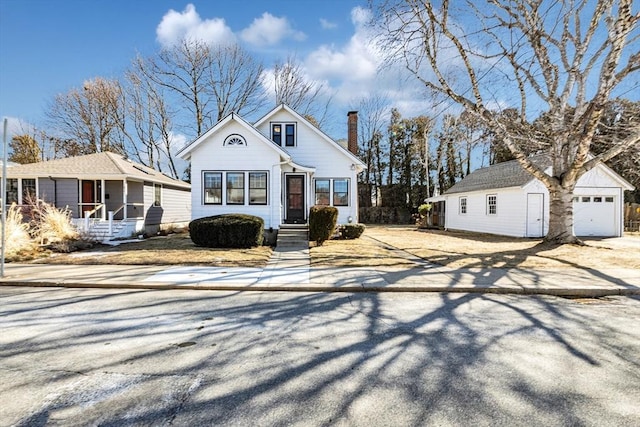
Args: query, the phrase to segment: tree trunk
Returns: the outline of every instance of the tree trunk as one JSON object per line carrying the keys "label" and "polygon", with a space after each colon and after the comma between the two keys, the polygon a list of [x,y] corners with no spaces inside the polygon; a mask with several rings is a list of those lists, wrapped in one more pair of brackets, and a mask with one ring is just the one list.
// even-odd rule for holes
{"label": "tree trunk", "polygon": [[549,223],[549,229],[544,241],[553,243],[562,244],[570,243],[577,244],[583,243],[578,238],[574,236],[573,229],[573,187],[568,188],[560,185],[556,185],[551,188],[549,192],[550,196]]}

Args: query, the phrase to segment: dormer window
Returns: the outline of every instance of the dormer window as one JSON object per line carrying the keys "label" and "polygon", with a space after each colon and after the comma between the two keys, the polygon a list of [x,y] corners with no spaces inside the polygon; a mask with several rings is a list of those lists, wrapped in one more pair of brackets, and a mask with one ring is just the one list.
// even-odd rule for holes
{"label": "dormer window", "polygon": [[276,123],[272,125],[272,141],[281,147],[284,139],[284,145],[287,147],[292,147],[296,146],[296,129],[295,124],[291,123]]}

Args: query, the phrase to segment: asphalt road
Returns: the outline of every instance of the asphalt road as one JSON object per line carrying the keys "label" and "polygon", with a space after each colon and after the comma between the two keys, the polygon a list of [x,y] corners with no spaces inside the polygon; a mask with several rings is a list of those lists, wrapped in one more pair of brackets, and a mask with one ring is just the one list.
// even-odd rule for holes
{"label": "asphalt road", "polygon": [[589,300],[480,294],[309,293],[180,291],[115,291],[111,290],[1,287],[0,292],[0,424],[26,426],[53,425],[103,425],[330,426],[499,426],[638,426],[640,420],[640,299],[624,297]]}

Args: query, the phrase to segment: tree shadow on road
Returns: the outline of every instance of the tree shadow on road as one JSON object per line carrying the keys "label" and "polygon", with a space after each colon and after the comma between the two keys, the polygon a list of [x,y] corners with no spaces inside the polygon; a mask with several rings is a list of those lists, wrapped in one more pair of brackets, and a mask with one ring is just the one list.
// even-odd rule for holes
{"label": "tree shadow on road", "polygon": [[[66,374],[48,376],[50,394],[17,420],[17,425],[43,425],[52,421],[93,423],[104,425],[250,425],[334,425],[401,425],[518,423],[526,419],[549,424],[585,424],[597,410],[613,422],[629,422],[630,417],[613,412],[612,403],[573,378],[574,374],[604,376],[613,397],[622,393],[620,385],[637,362],[637,349],[615,346],[625,333],[591,313],[586,317],[572,301],[561,304],[550,298],[532,298],[524,306],[516,297],[476,294],[441,294],[432,298],[401,299],[404,308],[399,310],[395,294],[351,293],[226,293],[195,291],[163,291],[115,292],[52,289],[29,297],[41,308],[34,311],[18,293],[5,294],[0,312],[4,334],[1,347],[2,369],[26,369],[21,363],[27,358],[32,369]],[[24,380],[4,387],[10,395],[28,388],[29,374]],[[176,385],[170,393],[157,383],[159,377]],[[127,397],[142,395],[141,389],[149,392],[146,401]],[[75,381],[90,389],[82,391],[69,386]],[[105,383],[112,384],[107,394]]]}

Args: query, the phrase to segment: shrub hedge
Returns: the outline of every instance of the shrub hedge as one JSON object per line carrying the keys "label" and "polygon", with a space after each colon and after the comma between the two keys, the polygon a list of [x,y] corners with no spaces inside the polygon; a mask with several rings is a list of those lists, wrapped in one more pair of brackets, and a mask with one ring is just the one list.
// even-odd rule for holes
{"label": "shrub hedge", "polygon": [[320,206],[316,205],[311,207],[309,218],[309,239],[316,242],[320,246],[333,235],[335,230],[338,216],[338,209],[330,206]]}
{"label": "shrub hedge", "polygon": [[347,224],[340,226],[339,231],[342,239],[356,239],[360,237],[363,233],[366,228],[364,224]]}
{"label": "shrub hedge", "polygon": [[198,246],[217,248],[248,248],[262,245],[263,241],[264,227],[264,223],[263,219],[255,216],[243,214],[225,214],[201,218],[194,220],[189,223],[189,229],[191,240]]}

